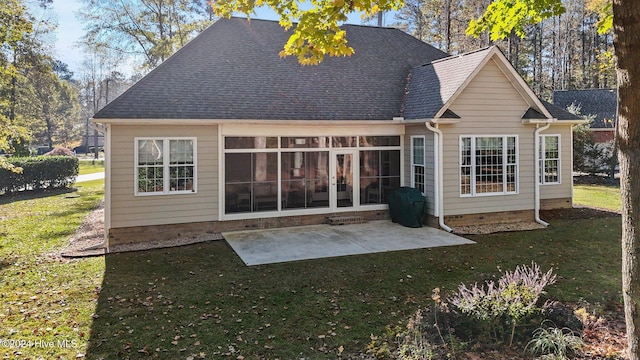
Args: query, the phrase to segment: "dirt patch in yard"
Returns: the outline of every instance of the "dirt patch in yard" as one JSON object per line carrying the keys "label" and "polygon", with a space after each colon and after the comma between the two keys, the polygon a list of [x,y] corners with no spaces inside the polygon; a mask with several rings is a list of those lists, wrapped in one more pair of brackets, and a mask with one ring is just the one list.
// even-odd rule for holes
{"label": "dirt patch in yard", "polygon": [[596,218],[620,216],[620,213],[611,211],[610,210],[587,207],[577,207],[573,208],[564,209],[544,210],[540,211],[540,216],[547,221],[560,220],[596,219]]}
{"label": "dirt patch in yard", "polygon": [[77,258],[103,255],[107,253],[127,252],[187,245],[206,241],[223,239],[221,234],[204,234],[200,236],[193,236],[161,241],[150,241],[143,243],[119,245],[111,247],[107,250],[104,244],[104,201],[95,210],[91,211],[74,235],[70,238],[68,246],[60,252],[53,254],[67,258]]}

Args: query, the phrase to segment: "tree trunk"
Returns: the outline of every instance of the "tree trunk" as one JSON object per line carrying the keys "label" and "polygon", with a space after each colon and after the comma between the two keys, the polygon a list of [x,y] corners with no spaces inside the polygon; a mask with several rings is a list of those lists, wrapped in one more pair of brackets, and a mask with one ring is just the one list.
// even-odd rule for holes
{"label": "tree trunk", "polygon": [[451,0],[445,0],[445,10],[444,8],[445,14],[445,52],[450,53],[451,49]]}
{"label": "tree trunk", "polygon": [[640,226],[640,88],[640,63],[637,59],[640,51],[640,2],[633,0],[613,0],[614,22],[614,47],[618,62],[617,76],[618,80],[618,127],[616,137],[619,147],[619,156],[621,172],[622,214],[622,279],[625,314],[627,329],[629,360],[640,360],[639,340],[640,336],[640,234],[637,230],[636,225]]}

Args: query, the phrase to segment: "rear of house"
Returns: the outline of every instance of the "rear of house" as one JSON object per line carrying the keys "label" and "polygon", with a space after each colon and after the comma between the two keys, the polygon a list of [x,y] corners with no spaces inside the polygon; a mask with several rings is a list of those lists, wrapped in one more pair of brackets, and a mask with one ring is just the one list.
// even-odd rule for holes
{"label": "rear of house", "polygon": [[279,59],[278,52],[288,35],[276,22],[223,18],[94,116],[94,121],[106,124],[106,229],[110,245],[220,232],[233,229],[274,227],[322,223],[331,215],[356,215],[366,219],[388,218],[386,199],[390,192],[402,186],[416,187],[426,194],[428,221],[442,227],[509,220],[536,220],[538,208],[571,206],[571,127],[581,120],[537,99],[496,47],[453,58],[395,29],[347,26],[347,37],[357,53],[350,58],[328,59],[317,67],[301,67],[292,59]]}

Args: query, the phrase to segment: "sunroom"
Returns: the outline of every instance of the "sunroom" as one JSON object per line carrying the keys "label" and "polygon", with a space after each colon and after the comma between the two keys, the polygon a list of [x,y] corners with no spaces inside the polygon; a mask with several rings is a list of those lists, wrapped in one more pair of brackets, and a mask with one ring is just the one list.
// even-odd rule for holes
{"label": "sunroom", "polygon": [[330,134],[302,135],[247,136],[223,135],[221,141],[221,181],[223,220],[313,214],[348,211],[385,209],[388,194],[402,185],[402,138],[401,134],[385,135],[350,135]]}

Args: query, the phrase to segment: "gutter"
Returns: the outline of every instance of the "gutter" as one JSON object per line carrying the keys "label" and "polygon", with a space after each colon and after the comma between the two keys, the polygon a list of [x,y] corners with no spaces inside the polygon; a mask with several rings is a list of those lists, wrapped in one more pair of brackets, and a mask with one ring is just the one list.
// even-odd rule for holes
{"label": "gutter", "polygon": [[425,122],[427,129],[433,132],[437,136],[438,140],[438,148],[436,153],[438,165],[437,167],[436,194],[438,198],[438,218],[439,226],[446,231],[451,233],[454,230],[448,226],[444,222],[444,216],[443,193],[443,160],[442,162],[443,154],[443,135],[442,131],[437,128],[438,124],[435,124],[435,128],[430,122]]}
{"label": "gutter", "polygon": [[544,226],[548,228],[549,224],[540,218],[540,171],[541,173],[540,164],[540,155],[539,151],[540,145],[540,140],[539,136],[542,131],[547,130],[551,126],[551,122],[546,122],[545,126],[539,127],[540,124],[536,124],[536,129],[534,132],[534,157],[535,161],[534,168],[535,169],[534,180],[535,185],[534,188],[534,207],[535,221]]}

